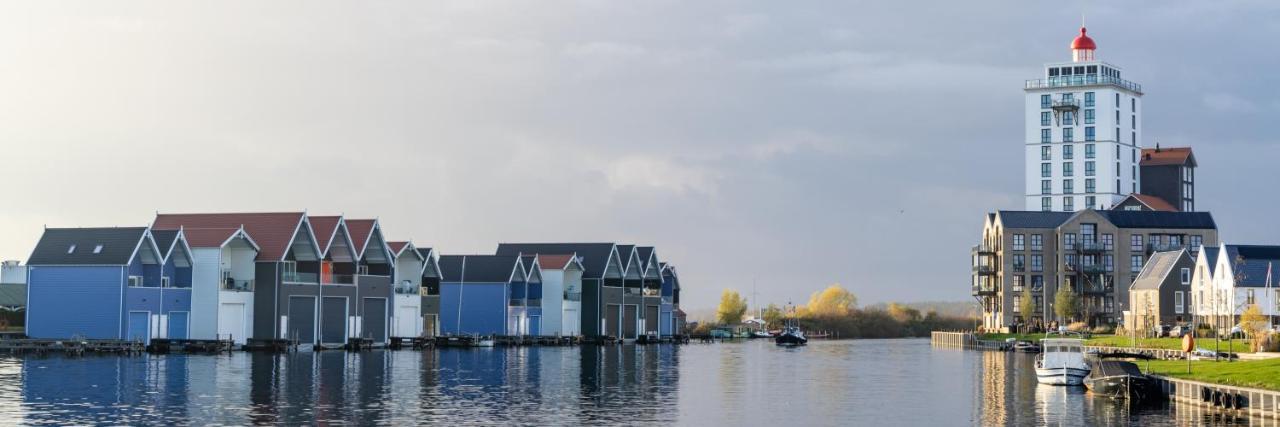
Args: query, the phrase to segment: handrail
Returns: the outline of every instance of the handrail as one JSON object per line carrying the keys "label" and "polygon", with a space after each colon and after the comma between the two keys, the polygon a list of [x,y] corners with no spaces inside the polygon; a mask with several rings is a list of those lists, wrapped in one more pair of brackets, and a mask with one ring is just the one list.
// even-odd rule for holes
{"label": "handrail", "polygon": [[1103,76],[1092,74],[1087,75],[1057,76],[1046,79],[1027,79],[1023,88],[1028,89],[1078,86],[1101,85],[1111,85],[1120,87],[1138,93],[1142,93],[1142,89],[1141,85],[1134,82],[1111,76]]}

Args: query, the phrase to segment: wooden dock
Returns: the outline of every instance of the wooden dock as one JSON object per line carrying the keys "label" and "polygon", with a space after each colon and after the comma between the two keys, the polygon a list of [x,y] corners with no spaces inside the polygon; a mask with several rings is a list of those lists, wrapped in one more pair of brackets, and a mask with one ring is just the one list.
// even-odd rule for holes
{"label": "wooden dock", "polygon": [[285,352],[297,350],[299,345],[296,341],[283,339],[248,339],[246,344],[241,349],[248,351],[279,352]]}
{"label": "wooden dock", "polygon": [[96,354],[140,354],[146,349],[145,345],[137,341],[85,339],[55,340],[45,339],[12,338],[0,340],[0,352],[6,352],[10,354],[62,354],[73,355]]}
{"label": "wooden dock", "polygon": [[232,351],[236,348],[233,340],[198,340],[176,339],[162,339],[156,338],[151,340],[150,344],[146,346],[146,350],[151,353],[163,354],[172,353],[219,353]]}

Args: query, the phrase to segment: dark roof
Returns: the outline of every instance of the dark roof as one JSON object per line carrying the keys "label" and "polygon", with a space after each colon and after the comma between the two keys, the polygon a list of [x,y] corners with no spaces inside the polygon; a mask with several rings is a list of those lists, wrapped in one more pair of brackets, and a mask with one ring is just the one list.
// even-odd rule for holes
{"label": "dark roof", "polygon": [[1208,274],[1213,275],[1216,269],[1216,264],[1218,259],[1221,252],[1220,247],[1216,246],[1208,246],[1203,248],[1203,253],[1205,254],[1208,265]]}
{"label": "dark roof", "polygon": [[654,247],[650,246],[640,246],[636,248],[636,249],[643,265],[647,267],[647,263],[653,255],[654,251]]}
{"label": "dark roof", "polygon": [[[122,227],[118,228],[52,228],[46,229],[28,261],[27,265],[128,265],[148,228],[144,227]],[[92,253],[98,244],[104,245],[99,253]],[[71,245],[75,245],[74,251],[68,252]]]}
{"label": "dark roof", "polygon": [[416,247],[416,251],[424,258],[429,258],[432,251],[432,248],[428,247],[426,248],[420,247]]}
{"label": "dark roof", "polygon": [[285,212],[283,213],[225,213],[203,214],[158,214],[153,224],[153,229],[177,229],[181,227],[185,229],[208,228],[236,228],[243,227],[261,249],[256,259],[267,261],[276,261],[282,259],[289,249],[289,245],[304,215],[302,212]]}
{"label": "dark roof", "polygon": [[556,254],[575,253],[581,257],[585,270],[583,276],[587,278],[602,278],[610,256],[615,245],[611,243],[500,243],[495,254],[502,255],[533,254]]}
{"label": "dark roof", "polygon": [[[506,282],[511,279],[516,267],[521,261],[518,256],[490,255],[442,255],[439,259],[440,270],[445,281],[452,282],[475,283],[482,282],[487,283]],[[462,270],[465,263],[465,271]]]}
{"label": "dark roof", "polygon": [[178,230],[152,230],[152,236],[155,241],[156,245],[162,254],[167,254],[169,250],[173,245],[178,234]]}
{"label": "dark roof", "polygon": [[[1104,210],[1096,212],[1118,228],[1154,228],[1177,229],[1216,229],[1216,224],[1209,212],[1184,212]],[[1078,213],[1076,212],[1032,211],[998,211],[1001,221],[1005,228],[1057,228]]]}
{"label": "dark roof", "polygon": [[1271,282],[1272,286],[1276,286],[1280,275],[1280,246],[1246,245],[1225,245],[1226,255],[1236,277],[1235,286],[1240,287],[1265,287],[1267,283],[1267,270],[1272,268],[1272,275]]}
{"label": "dark roof", "polygon": [[1130,289],[1159,289],[1184,257],[1189,258],[1188,252],[1184,250],[1175,251],[1157,252],[1151,255],[1144,267],[1132,284]]}
{"label": "dark roof", "polygon": [[997,212],[1002,225],[1006,228],[1056,228],[1064,223],[1075,214],[1071,212],[1043,211],[1002,211]]}

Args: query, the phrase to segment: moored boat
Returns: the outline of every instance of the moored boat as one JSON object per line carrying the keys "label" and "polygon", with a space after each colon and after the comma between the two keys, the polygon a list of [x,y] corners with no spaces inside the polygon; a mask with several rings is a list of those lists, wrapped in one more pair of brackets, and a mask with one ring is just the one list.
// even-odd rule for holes
{"label": "moored boat", "polygon": [[795,322],[796,321],[790,319],[779,334],[774,337],[776,346],[794,347],[806,345],[808,340],[803,332]]}
{"label": "moored boat", "polygon": [[1042,384],[1078,386],[1082,384],[1084,378],[1090,373],[1090,365],[1085,359],[1083,340],[1078,338],[1046,338],[1041,340],[1041,354],[1036,358],[1035,367],[1038,382]]}
{"label": "moored boat", "polygon": [[1013,344],[1012,350],[1016,352],[1029,353],[1041,353],[1041,347],[1035,343],[1030,341],[1019,341]]}
{"label": "moored boat", "polygon": [[1093,363],[1090,372],[1082,382],[1091,393],[1116,399],[1123,399],[1132,402],[1141,402],[1155,397],[1158,391],[1154,382],[1146,375],[1142,373],[1140,368],[1132,362],[1106,360]]}

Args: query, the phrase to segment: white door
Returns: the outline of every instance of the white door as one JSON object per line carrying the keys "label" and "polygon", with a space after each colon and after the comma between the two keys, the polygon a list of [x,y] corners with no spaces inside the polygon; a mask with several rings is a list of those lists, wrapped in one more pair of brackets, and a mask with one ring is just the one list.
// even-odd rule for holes
{"label": "white door", "polygon": [[222,303],[219,310],[218,323],[218,338],[221,339],[233,338],[236,342],[240,343],[244,342],[247,335],[245,324],[245,304],[241,303]]}
{"label": "white door", "polygon": [[420,334],[417,328],[420,324],[419,307],[413,306],[399,306],[396,311],[396,329],[393,336],[400,337],[418,337]]}

